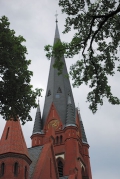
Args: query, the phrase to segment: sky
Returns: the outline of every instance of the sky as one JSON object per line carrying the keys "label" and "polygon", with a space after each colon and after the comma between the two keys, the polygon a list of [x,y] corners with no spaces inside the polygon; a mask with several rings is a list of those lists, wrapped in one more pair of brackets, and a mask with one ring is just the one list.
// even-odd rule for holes
{"label": "sky", "polygon": [[[57,9],[58,17],[58,24],[61,40],[64,41],[69,42],[74,32],[72,31],[68,34],[65,35],[61,33],[64,31],[65,15],[61,13],[61,9],[58,5],[58,0],[20,0],[0,0],[0,17],[4,15],[8,17],[11,24],[10,28],[15,30],[16,36],[21,35],[26,39],[25,47],[26,45],[28,52],[27,59],[31,59],[31,64],[29,68],[33,72],[33,76],[31,82],[34,88],[43,88],[44,90],[40,99],[40,104],[41,112],[42,114],[44,103],[44,98],[46,90],[48,76],[50,64],[50,62],[45,55],[44,46],[48,44],[53,44],[54,37],[55,31],[55,15]],[[103,178],[108,179],[120,179],[120,120],[120,106],[108,104],[107,99],[104,99],[104,105],[98,107],[97,113],[93,115],[91,111],[87,108],[89,104],[86,101],[87,94],[90,90],[87,86],[83,85],[78,88],[74,88],[73,93],[76,106],[77,107],[79,106],[85,130],[90,148],[90,159],[93,179],[99,179]],[[26,143],[28,147],[31,147],[31,141],[30,137],[32,133],[33,127],[36,111],[36,109],[31,109],[31,115],[34,121],[28,122],[22,127]],[[120,74],[117,72],[115,76],[109,78],[109,82],[112,87],[112,91],[114,95],[120,98],[120,86],[119,84]],[[69,66],[82,57],[79,55],[72,59],[66,59],[66,63],[69,71]],[[0,135],[1,137],[4,128],[5,122],[0,115]]]}

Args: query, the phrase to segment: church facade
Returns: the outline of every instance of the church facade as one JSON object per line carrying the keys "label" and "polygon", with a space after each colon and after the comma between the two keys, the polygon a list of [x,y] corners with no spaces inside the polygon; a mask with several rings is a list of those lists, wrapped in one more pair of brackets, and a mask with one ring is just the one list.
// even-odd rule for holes
{"label": "church facade", "polygon": [[[66,66],[64,57],[61,59],[64,64],[62,74],[58,76],[58,70],[52,67],[55,61],[54,56],[51,60],[51,64],[49,74],[47,87],[44,106],[42,117],[41,114],[39,103],[38,105],[32,134],[31,138],[32,142],[31,148],[27,148],[24,138],[19,120],[15,121],[11,120],[7,121],[0,141],[0,178],[3,179],[92,179],[89,152],[89,145],[86,136],[82,120],[81,119],[80,112],[75,106],[73,95],[69,79],[65,77],[68,74]],[[60,40],[60,37],[57,22],[56,23],[56,28],[55,32],[54,43],[58,40]]]}

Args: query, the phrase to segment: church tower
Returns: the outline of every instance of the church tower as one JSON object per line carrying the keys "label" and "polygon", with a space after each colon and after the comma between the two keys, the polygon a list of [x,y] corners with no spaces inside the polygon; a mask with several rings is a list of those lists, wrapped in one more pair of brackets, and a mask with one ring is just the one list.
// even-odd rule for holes
{"label": "church tower", "polygon": [[[26,145],[21,128],[19,120],[15,121],[12,119],[7,121],[0,141],[0,178],[3,179],[92,179],[89,152],[89,146],[81,117],[80,112],[75,106],[74,99],[70,83],[69,78],[67,78],[68,74],[64,57],[64,55],[61,59],[64,65],[63,64],[62,74],[58,76],[58,70],[52,67],[56,59],[53,57],[51,58],[51,62],[46,93],[43,113],[41,116],[41,112],[39,102],[38,103],[32,134],[31,139],[32,146],[27,149]],[[55,32],[54,43],[61,39],[60,38],[57,21],[56,22],[56,28]]]}
{"label": "church tower", "polygon": [[[55,57],[52,57],[51,62],[49,74],[47,87],[44,106],[42,118],[39,105],[38,105],[33,131],[33,133],[31,137],[32,141],[32,147],[44,146],[49,143],[51,145],[52,151],[51,153],[53,153],[50,160],[54,161],[54,167],[56,172],[57,170],[57,175],[53,177],[47,177],[54,179],[58,178],[73,179],[92,179],[90,163],[89,152],[89,145],[86,137],[84,128],[83,123],[80,116],[80,112],[75,106],[73,95],[70,83],[69,78],[67,78],[68,74],[64,57],[61,59],[64,65],[63,67],[62,74],[58,76],[58,70],[52,67],[55,61]],[[60,38],[57,21],[56,22],[56,28],[55,32],[54,43],[61,39]],[[40,176],[44,178],[44,174],[40,174],[40,167],[37,175],[33,175],[33,179],[39,179]],[[46,163],[46,167],[50,167],[47,161]],[[44,158],[48,157],[46,152],[46,156]]]}

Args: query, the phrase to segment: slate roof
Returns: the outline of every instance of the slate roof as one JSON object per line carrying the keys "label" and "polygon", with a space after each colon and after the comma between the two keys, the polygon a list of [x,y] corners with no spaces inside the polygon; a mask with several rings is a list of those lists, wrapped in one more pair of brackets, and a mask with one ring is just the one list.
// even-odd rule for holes
{"label": "slate roof", "polygon": [[15,153],[25,155],[28,157],[28,152],[25,140],[23,134],[22,129],[20,124],[20,120],[15,121],[11,119],[7,121],[1,138],[0,143],[0,154],[9,153],[9,152],[11,153]]}
{"label": "slate roof", "polygon": [[42,150],[43,146],[36,146],[38,147],[28,148],[28,150],[29,156],[32,162],[30,166],[29,174],[29,178],[31,179],[32,176],[36,165]]}
{"label": "slate roof", "polygon": [[42,126],[41,125],[41,115],[39,103],[38,105],[36,115],[33,129],[33,134],[38,133],[42,132],[41,131]]}
{"label": "slate roof", "polygon": [[[64,126],[66,123],[66,118],[67,108],[68,94],[72,95],[71,96],[71,101],[73,108],[74,113],[75,111],[75,106],[72,92],[70,82],[68,77],[67,79],[68,74],[66,66],[64,57],[61,58],[61,59],[64,64],[62,74],[58,76],[58,72],[57,69],[53,68],[53,65],[55,61],[55,58],[53,57],[52,56],[50,68],[48,81],[46,94],[45,99],[44,107],[43,111],[43,115],[42,120],[43,124],[42,128],[44,125],[49,112],[52,102],[53,102],[56,108],[61,120]],[[59,39],[60,41],[60,34],[59,36],[58,26],[56,22],[56,27],[55,34],[54,43]],[[60,91],[62,92],[57,92]],[[59,89],[61,90],[58,90]]]}

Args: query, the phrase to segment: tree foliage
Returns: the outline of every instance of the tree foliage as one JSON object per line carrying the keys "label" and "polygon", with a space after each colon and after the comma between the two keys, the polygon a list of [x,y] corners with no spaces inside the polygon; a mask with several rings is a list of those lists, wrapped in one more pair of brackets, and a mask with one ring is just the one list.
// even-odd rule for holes
{"label": "tree foliage", "polygon": [[[59,46],[54,45],[53,47],[49,45],[44,48],[47,52],[46,56],[49,58],[53,55],[56,56],[56,62],[55,66],[60,70],[61,70],[61,66],[57,67],[57,65],[60,61],[61,56],[64,55],[69,58],[73,58],[77,54],[81,54],[81,59],[71,66],[70,70],[70,74],[74,82],[73,86],[79,86],[83,83],[90,86],[91,90],[88,94],[87,99],[90,103],[89,107],[94,114],[97,110],[98,104],[103,105],[103,98],[106,97],[111,104],[120,104],[120,100],[111,93],[111,87],[108,83],[108,79],[109,75],[112,76],[115,74],[116,66],[117,63],[117,71],[120,71],[120,66],[119,61],[120,59],[118,55],[118,50],[120,46],[120,0],[98,0],[94,1],[86,0],[59,0],[59,6],[62,7],[62,12],[67,14],[66,18],[64,34],[69,33],[73,29],[75,30],[75,34],[69,43],[61,42],[59,40]],[[60,48],[58,50],[57,46]]]}
{"label": "tree foliage", "polygon": [[3,117],[3,118],[7,120],[11,118],[11,117],[15,119],[16,121],[18,117],[22,122],[23,125],[26,121],[32,120],[31,116],[29,114],[31,107],[36,107],[37,105],[35,101],[37,96],[41,96],[41,89],[35,89],[35,91],[33,91],[32,86],[30,83],[31,77],[33,74],[32,72],[28,70],[28,66],[30,65],[31,61],[26,59],[27,50],[25,46],[21,44],[26,41],[25,40],[22,36],[15,36],[15,32],[14,30],[10,30],[9,26],[10,24],[7,18],[8,17],[3,16],[0,20],[0,113]]}

